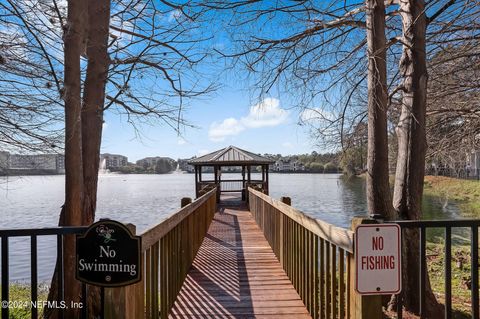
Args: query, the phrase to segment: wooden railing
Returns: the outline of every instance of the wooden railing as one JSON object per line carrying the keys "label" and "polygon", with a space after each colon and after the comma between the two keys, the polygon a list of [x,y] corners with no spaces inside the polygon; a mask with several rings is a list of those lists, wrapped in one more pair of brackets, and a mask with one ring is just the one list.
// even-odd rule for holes
{"label": "wooden railing", "polygon": [[218,186],[217,185],[215,182],[216,181],[203,181],[198,183],[199,187],[199,191],[200,195],[204,195],[205,194],[214,188]]}
{"label": "wooden railing", "polygon": [[167,318],[169,312],[172,307],[208,229],[216,210],[216,189],[213,189],[190,204],[182,208],[160,223],[142,234],[143,270],[143,281],[135,291],[135,295],[138,300],[136,308],[137,315],[132,318],[139,318],[138,313],[145,313],[145,318]]}
{"label": "wooden railing", "polygon": [[273,250],[313,318],[353,318],[358,316],[351,314],[357,303],[353,290],[354,263],[353,252],[353,231],[337,227],[317,219],[312,218],[282,202],[274,199],[249,187],[249,204],[251,213],[267,239]]}
{"label": "wooden railing", "polygon": [[221,180],[220,185],[221,192],[241,192],[244,188],[244,184],[243,180]]}

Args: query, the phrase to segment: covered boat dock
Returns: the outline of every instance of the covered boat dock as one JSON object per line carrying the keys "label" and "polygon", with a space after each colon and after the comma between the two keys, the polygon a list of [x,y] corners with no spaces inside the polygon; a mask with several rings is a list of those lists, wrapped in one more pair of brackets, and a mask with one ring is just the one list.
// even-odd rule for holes
{"label": "covered boat dock", "polygon": [[[188,164],[193,165],[195,170],[195,192],[197,198],[217,187],[217,201],[234,198],[236,193],[242,202],[248,200],[248,186],[268,195],[269,191],[269,165],[274,164],[273,160],[262,156],[239,148],[234,146],[229,146],[224,148],[189,161]],[[235,167],[238,167],[242,178],[234,179],[223,177],[222,168],[227,168],[226,172]],[[258,172],[257,176],[251,176],[254,172]]]}

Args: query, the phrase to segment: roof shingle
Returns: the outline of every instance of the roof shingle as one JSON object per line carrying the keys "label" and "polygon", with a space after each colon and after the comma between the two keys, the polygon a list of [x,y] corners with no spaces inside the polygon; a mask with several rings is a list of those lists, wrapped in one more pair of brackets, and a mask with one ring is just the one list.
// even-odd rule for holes
{"label": "roof shingle", "polygon": [[188,164],[195,165],[205,165],[209,166],[218,165],[252,165],[271,164],[275,162],[270,159],[239,148],[234,146],[229,146],[225,148],[188,161]]}

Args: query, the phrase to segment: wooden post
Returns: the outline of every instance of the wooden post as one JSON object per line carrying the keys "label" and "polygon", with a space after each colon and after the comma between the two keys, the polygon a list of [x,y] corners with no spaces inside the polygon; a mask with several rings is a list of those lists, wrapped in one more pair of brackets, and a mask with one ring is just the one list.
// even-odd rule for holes
{"label": "wooden post", "polygon": [[267,163],[266,168],[266,179],[265,194],[268,195],[269,195],[269,166]]}
{"label": "wooden post", "polygon": [[[355,290],[355,273],[356,267],[354,254],[349,254],[349,263],[348,261],[350,277],[350,319],[381,319],[383,314],[382,311],[382,296],[380,295],[369,296],[361,295]],[[374,224],[378,221],[364,217],[353,217],[351,224],[351,229],[355,232],[356,227],[361,224]]]}
{"label": "wooden post", "polygon": [[[285,216],[283,213],[279,212],[280,216],[280,224],[279,228],[280,238],[280,262],[282,266],[283,269],[287,269],[285,268],[284,255],[284,220]],[[291,198],[285,196],[280,198],[280,201],[290,206],[291,206]]]}
{"label": "wooden post", "polygon": [[221,166],[218,166],[217,169],[217,187],[216,202],[218,203],[220,202],[221,188]]}
{"label": "wooden post", "polygon": [[246,200],[248,203],[249,199],[248,188],[250,186],[251,182],[251,167],[249,164],[247,167],[247,177],[246,192],[245,190],[246,196]]}
{"label": "wooden post", "polygon": [[280,200],[282,202],[290,206],[291,206],[291,198],[289,197],[284,196],[286,197],[281,197]]}
{"label": "wooden post", "polygon": [[192,203],[192,199],[188,197],[183,197],[181,200],[181,206],[182,208]]}
{"label": "wooden post", "polygon": [[[144,319],[144,279],[142,275],[142,280],[135,284],[123,287],[115,288],[105,288],[105,319]],[[126,224],[127,228],[134,234],[136,233],[136,226],[132,224]],[[140,267],[137,271],[143,271],[143,255],[145,254],[141,253]]]}
{"label": "wooden post", "polygon": [[246,199],[246,192],[248,191],[245,183],[245,166],[242,166],[242,201],[245,201]]}
{"label": "wooden post", "polygon": [[195,165],[194,167],[195,173],[195,197],[198,198],[199,196],[199,192],[198,175],[198,166]]}

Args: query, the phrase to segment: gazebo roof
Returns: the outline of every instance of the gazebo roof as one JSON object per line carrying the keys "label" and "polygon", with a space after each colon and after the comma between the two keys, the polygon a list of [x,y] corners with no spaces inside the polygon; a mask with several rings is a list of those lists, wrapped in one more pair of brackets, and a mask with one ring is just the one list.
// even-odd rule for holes
{"label": "gazebo roof", "polygon": [[225,148],[188,161],[188,164],[195,165],[193,166],[202,165],[208,166],[221,165],[235,166],[248,165],[274,164],[274,160],[253,153],[248,151],[243,150],[234,146],[229,146]]}

